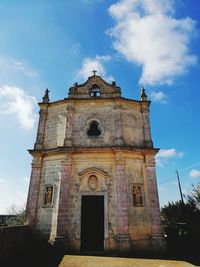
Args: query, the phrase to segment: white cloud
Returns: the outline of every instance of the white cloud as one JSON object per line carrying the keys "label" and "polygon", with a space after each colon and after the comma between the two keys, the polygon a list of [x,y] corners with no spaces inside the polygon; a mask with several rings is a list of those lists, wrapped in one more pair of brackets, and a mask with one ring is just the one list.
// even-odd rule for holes
{"label": "white cloud", "polygon": [[24,62],[13,60],[12,64],[13,62],[12,66],[13,64],[12,68],[13,66],[13,69],[20,70],[24,70],[25,68],[24,64],[22,63]]}
{"label": "white cloud", "polygon": [[189,48],[189,44],[191,40],[193,31],[195,30],[195,21],[189,18],[180,19],[176,19],[172,17],[174,10],[173,1],[167,0],[122,0],[110,6],[109,11],[110,15],[116,20],[116,25],[107,32],[115,39],[113,45],[115,49],[125,57],[129,61],[134,64],[139,64],[142,68],[142,74],[139,83],[152,85],[157,84],[172,84],[174,77],[181,74],[185,73],[188,69],[190,65],[194,65],[197,61],[197,57],[191,54]]}
{"label": "white cloud", "polygon": [[38,77],[38,73],[34,70],[26,63],[24,61],[11,58],[3,57],[1,55],[0,60],[0,65],[1,79],[3,79],[7,84],[8,79],[12,78],[14,75],[14,77],[20,73],[20,76],[24,76],[30,78],[36,78]]}
{"label": "white cloud", "polygon": [[10,114],[15,115],[20,125],[25,129],[29,129],[33,128],[35,120],[34,107],[36,103],[36,98],[32,96],[27,95],[24,90],[17,87],[14,87],[5,85],[0,87],[0,115],[6,115]]}
{"label": "white cloud", "polygon": [[200,170],[196,170],[194,169],[190,171],[189,175],[191,178],[195,178],[200,177]]}
{"label": "white cloud", "polygon": [[141,0],[143,1],[137,0],[122,0],[117,2],[117,3],[110,6],[109,11],[114,18],[118,19],[122,19],[127,16],[131,14],[137,12],[140,16],[144,13],[149,15],[154,14],[164,14],[169,12],[174,13],[174,10],[172,1],[168,0]]}
{"label": "white cloud", "polygon": [[162,158],[170,158],[175,157],[182,158],[184,154],[182,153],[184,152],[178,152],[176,149],[172,148],[170,149],[160,149],[160,150],[157,155],[157,157]]}
{"label": "white cloud", "polygon": [[111,59],[111,57],[107,55],[103,56],[98,56],[97,54],[95,58],[86,58],[83,60],[81,69],[79,70],[77,74],[78,78],[82,78],[83,80],[87,80],[89,76],[91,76],[93,75],[92,71],[95,70],[97,71],[97,75],[101,76],[106,80],[110,81],[114,79],[110,76],[108,78],[104,65],[104,63],[110,61]]}
{"label": "white cloud", "polygon": [[159,102],[164,104],[167,103],[167,96],[164,92],[160,91],[158,92],[152,91],[150,94],[150,100],[154,101],[155,102]]}
{"label": "white cloud", "polygon": [[168,159],[173,158],[181,158],[185,155],[184,154],[183,152],[180,152],[173,148],[169,149],[159,149],[161,150],[157,153],[156,158],[156,162],[159,166],[163,166],[167,161]]}

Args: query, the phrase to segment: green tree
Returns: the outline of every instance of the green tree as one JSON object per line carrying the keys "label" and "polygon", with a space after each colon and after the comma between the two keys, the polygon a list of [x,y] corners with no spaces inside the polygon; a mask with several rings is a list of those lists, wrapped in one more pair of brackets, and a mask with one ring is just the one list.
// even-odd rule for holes
{"label": "green tree", "polygon": [[187,199],[190,204],[193,205],[197,212],[200,211],[200,184],[197,184],[196,188],[193,184],[193,188],[190,195],[187,196]]}
{"label": "green tree", "polygon": [[193,186],[191,193],[185,197],[185,203],[181,202],[183,201],[170,202],[161,209],[161,217],[165,234],[166,234],[167,247],[168,251],[171,255],[180,256],[187,257],[185,256],[194,257],[199,257],[200,230],[200,184],[196,185],[198,186]]}
{"label": "green tree", "polygon": [[189,235],[193,232],[198,230],[194,227],[200,219],[200,184],[196,185],[198,186],[193,186],[193,188],[191,192],[187,197],[186,195],[186,200],[184,204],[182,201],[170,202],[161,209],[161,219],[165,229],[171,233],[176,234],[183,235],[187,234]]}

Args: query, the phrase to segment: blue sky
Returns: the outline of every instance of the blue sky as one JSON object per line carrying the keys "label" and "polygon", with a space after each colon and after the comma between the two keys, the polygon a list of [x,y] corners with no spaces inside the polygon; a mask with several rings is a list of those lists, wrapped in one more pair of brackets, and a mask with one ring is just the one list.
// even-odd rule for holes
{"label": "blue sky", "polygon": [[26,202],[31,166],[31,157],[26,150],[33,147],[36,135],[38,116],[38,109],[37,102],[41,100],[45,89],[49,87],[51,100],[62,99],[67,96],[68,88],[75,82],[84,82],[94,68],[99,74],[108,81],[115,80],[122,89],[123,96],[128,98],[139,99],[141,85],[145,87],[149,98],[152,102],[150,116],[153,142],[155,147],[161,148],[156,160],[160,202],[162,206],[169,201],[174,201],[180,198],[174,170],[180,170],[180,177],[183,191],[186,195],[191,189],[192,184],[200,183],[200,125],[199,121],[200,109],[199,101],[200,95],[200,62],[199,56],[200,48],[199,44],[200,36],[200,9],[199,0],[90,0],[42,0],[38,1],[16,0],[0,0],[0,123],[1,127],[0,136],[0,213],[6,213],[11,204],[22,205]]}

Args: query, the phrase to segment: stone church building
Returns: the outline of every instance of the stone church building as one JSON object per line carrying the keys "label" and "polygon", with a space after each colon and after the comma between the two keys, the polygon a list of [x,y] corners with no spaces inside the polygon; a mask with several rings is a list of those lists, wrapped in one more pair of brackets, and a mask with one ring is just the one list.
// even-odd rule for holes
{"label": "stone church building", "polygon": [[163,240],[161,234],[158,193],[157,188],[154,157],[158,151],[153,145],[150,132],[149,115],[150,103],[142,87],[140,100],[127,99],[122,97],[120,87],[113,81],[110,85],[94,72],[83,85],[76,83],[69,90],[68,97],[58,101],[50,102],[48,89],[46,90],[42,103],[39,103],[40,109],[40,114],[36,141],[33,149],[29,151],[33,157],[31,178],[27,203],[27,222],[39,236],[47,239],[53,242],[63,240],[67,250],[80,251],[103,251],[107,252],[116,251],[155,251],[163,249]]}

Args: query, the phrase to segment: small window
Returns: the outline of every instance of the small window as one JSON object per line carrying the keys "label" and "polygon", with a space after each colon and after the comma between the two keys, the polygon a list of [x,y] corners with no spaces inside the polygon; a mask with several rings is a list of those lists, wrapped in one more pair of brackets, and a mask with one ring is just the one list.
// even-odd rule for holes
{"label": "small window", "polygon": [[47,186],[45,187],[44,202],[44,206],[47,206],[48,207],[52,205],[53,195],[53,186]]}
{"label": "small window", "polygon": [[100,95],[100,90],[98,86],[97,85],[93,85],[90,91],[90,96],[93,97],[99,97]]}
{"label": "small window", "polygon": [[89,130],[87,131],[87,135],[97,137],[95,136],[99,136],[101,133],[101,132],[99,128],[99,123],[96,121],[92,121],[90,124]]}
{"label": "small window", "polygon": [[142,206],[143,204],[142,188],[141,186],[135,185],[137,186],[133,186],[133,205],[136,206]]}

